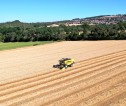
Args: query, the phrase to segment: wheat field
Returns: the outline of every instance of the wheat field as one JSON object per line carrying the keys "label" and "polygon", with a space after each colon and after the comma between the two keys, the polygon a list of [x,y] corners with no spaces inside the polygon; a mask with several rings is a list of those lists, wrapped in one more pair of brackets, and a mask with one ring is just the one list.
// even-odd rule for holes
{"label": "wheat field", "polygon": [[[18,49],[3,51],[0,52],[0,95],[0,106],[126,106],[126,41],[69,41],[67,42],[59,42],[51,44],[43,45],[32,47],[27,47]],[[65,57],[69,57],[73,58],[77,61],[74,66],[65,70],[61,70],[52,68],[53,65],[58,63],[58,59]]]}

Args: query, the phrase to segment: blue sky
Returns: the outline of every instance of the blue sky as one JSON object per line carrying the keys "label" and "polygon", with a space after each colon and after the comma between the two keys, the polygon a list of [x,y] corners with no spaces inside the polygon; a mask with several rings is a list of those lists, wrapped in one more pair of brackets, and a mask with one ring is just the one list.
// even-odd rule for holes
{"label": "blue sky", "polygon": [[122,14],[126,14],[126,0],[0,0],[0,22],[4,22],[16,20],[19,20],[23,22],[46,22],[64,20],[76,18],[82,18],[94,16],[101,15],[109,15]]}

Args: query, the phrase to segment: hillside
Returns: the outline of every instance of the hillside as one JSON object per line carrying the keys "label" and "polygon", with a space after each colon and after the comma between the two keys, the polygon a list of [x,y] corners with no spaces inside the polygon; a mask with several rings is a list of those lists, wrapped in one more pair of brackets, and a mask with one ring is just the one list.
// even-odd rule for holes
{"label": "hillside", "polygon": [[77,23],[83,24],[81,23],[96,24],[113,24],[117,23],[121,21],[126,21],[126,14],[120,14],[116,15],[103,15],[90,17],[82,18],[77,18],[69,20],[56,21],[52,22],[43,22],[29,23],[20,22],[19,20],[14,20],[16,21],[10,22],[0,23],[0,26],[4,26],[6,25],[11,26],[24,25],[22,24],[26,25],[41,26],[56,24],[60,25],[61,24],[73,24],[71,23],[75,24],[79,24]]}
{"label": "hillside", "polygon": [[19,42],[38,41],[56,41],[61,40],[59,41],[82,40],[122,40],[126,39],[126,15],[107,15],[103,16],[100,16],[85,18],[80,19],[78,18],[71,20],[53,22],[49,22],[31,23],[25,23],[21,22],[18,20],[16,20],[12,22],[1,23],[0,26],[0,42]]}

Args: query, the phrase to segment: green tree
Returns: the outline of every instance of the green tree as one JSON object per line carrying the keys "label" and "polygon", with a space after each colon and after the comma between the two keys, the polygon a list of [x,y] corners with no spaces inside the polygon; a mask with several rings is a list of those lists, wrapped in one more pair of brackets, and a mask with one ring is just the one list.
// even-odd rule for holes
{"label": "green tree", "polygon": [[4,38],[2,33],[0,33],[0,42],[3,42]]}

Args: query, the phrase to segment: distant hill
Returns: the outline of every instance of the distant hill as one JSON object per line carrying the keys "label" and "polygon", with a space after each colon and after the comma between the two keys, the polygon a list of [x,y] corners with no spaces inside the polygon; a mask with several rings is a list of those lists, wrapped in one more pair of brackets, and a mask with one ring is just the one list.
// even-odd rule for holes
{"label": "distant hill", "polygon": [[121,21],[126,21],[126,14],[120,14],[116,15],[105,15],[90,17],[81,19],[80,18],[81,22],[85,22],[91,24],[115,24]]}
{"label": "distant hill", "polygon": [[50,26],[48,27],[52,26],[51,27],[60,25],[64,25],[69,26],[76,25],[74,26],[79,25],[85,23],[90,24],[88,25],[103,24],[115,24],[121,21],[126,21],[126,14],[119,14],[115,15],[103,15],[90,17],[82,18],[77,18],[70,20],[57,21],[51,22],[43,22],[29,23],[19,22],[21,21],[17,20],[10,22],[0,23],[0,26],[5,27],[3,26],[10,27],[15,27],[24,26],[24,25],[28,27],[33,27],[31,26],[35,27]]}
{"label": "distant hill", "polygon": [[77,18],[70,20],[59,21],[55,22],[51,22],[50,24],[53,24],[51,23],[56,24],[80,24],[84,23],[93,24],[115,24],[122,21],[126,21],[126,14],[119,14],[115,15],[103,15],[90,17],[82,18]]}

